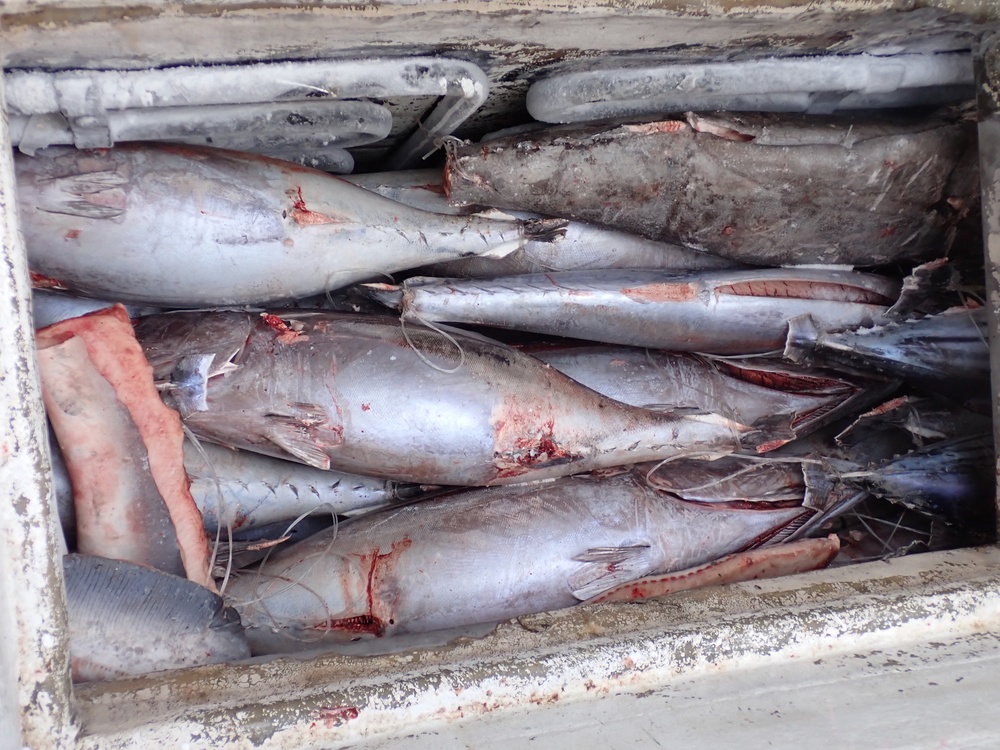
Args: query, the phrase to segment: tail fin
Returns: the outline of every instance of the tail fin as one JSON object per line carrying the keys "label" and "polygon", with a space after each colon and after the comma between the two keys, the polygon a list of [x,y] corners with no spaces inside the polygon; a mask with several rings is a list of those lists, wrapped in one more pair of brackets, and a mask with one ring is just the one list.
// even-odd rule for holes
{"label": "tail fin", "polygon": [[789,319],[789,328],[783,355],[786,359],[796,363],[801,363],[809,357],[814,350],[820,336],[820,332],[815,320],[808,313]]}
{"label": "tail fin", "polygon": [[390,308],[402,311],[404,291],[402,286],[378,282],[379,283],[367,283],[359,285],[360,291],[368,297]]}

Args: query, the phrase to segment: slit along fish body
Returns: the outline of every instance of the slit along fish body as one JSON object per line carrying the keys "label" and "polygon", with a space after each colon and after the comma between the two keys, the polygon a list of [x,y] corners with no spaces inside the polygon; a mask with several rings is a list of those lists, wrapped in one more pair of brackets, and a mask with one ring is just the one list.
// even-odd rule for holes
{"label": "slit along fish body", "polygon": [[296,299],[430,262],[482,254],[504,255],[520,247],[530,238],[554,238],[564,222],[525,222],[430,214],[382,197],[322,172],[262,156],[207,148],[145,144],[97,150],[51,147],[33,157],[17,154],[15,161],[20,219],[32,270],[70,289],[93,296],[164,307],[214,307]]}
{"label": "slit along fish body", "polygon": [[[723,455],[762,438],[744,426],[717,415],[659,413],[622,404],[589,390],[526,354],[479,336],[442,332],[376,317],[285,310],[273,315],[236,312],[182,313],[143,317],[135,327],[166,401],[178,408],[189,430],[207,440],[326,468],[422,484],[449,485],[508,484],[681,455]],[[191,370],[187,363],[208,359],[209,367]]]}
{"label": "slit along fish body", "polygon": [[869,274],[819,269],[757,269],[708,271],[683,274],[638,270],[558,272],[506,277],[488,281],[414,278],[399,286],[377,283],[364,285],[369,294],[413,320],[485,325],[617,344],[717,354],[748,354],[779,350],[784,346],[789,319],[809,312],[825,330],[881,321],[900,290],[895,280]]}
{"label": "slit along fish body", "polygon": [[571,606],[627,582],[651,574],[687,569],[738,551],[754,548],[780,537],[784,529],[813,512],[800,507],[735,509],[684,502],[646,486],[634,472],[610,477],[570,477],[551,483],[470,490],[368,515],[343,523],[337,532],[322,532],[274,555],[258,570],[245,570],[232,581],[226,595],[243,616],[254,652],[315,646],[318,641],[434,631]]}

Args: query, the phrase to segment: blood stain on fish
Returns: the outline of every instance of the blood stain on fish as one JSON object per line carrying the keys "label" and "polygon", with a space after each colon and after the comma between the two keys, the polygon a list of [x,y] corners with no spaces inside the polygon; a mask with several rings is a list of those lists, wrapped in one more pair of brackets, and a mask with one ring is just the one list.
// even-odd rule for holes
{"label": "blood stain on fish", "polygon": [[56,279],[32,271],[30,272],[31,286],[37,289],[51,289],[64,290],[69,289],[62,282]]}
{"label": "blood stain on fish", "polygon": [[309,336],[305,336],[299,331],[294,329],[278,316],[273,314],[266,313],[262,313],[260,317],[269,327],[278,333],[276,340],[284,344],[288,344],[298,340],[307,341]]}
{"label": "blood stain on fish", "polygon": [[68,230],[64,236],[64,240],[73,240],[78,238],[81,233],[81,229],[72,229]]}
{"label": "blood stain on fish", "polygon": [[[345,618],[334,619],[312,626],[312,630],[366,633],[381,639],[385,632],[387,626],[395,623],[390,615],[388,621],[376,614],[375,587],[385,578],[391,567],[400,554],[410,548],[412,542],[410,538],[406,537],[391,544],[391,550],[381,555],[377,547],[372,554],[367,577],[366,590],[368,613]],[[368,555],[362,555],[360,561],[363,565]],[[379,601],[384,606],[390,603]]]}
{"label": "blood stain on fish", "polygon": [[293,207],[291,213],[292,218],[301,226],[344,223],[344,219],[313,211],[308,209],[304,200],[301,187],[295,189],[286,191],[286,195],[293,200]]}

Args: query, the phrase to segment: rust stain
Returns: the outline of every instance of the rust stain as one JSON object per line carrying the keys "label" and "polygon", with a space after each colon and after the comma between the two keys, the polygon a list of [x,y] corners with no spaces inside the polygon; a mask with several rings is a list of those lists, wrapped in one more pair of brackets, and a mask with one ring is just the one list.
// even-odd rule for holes
{"label": "rust stain", "polygon": [[336,217],[318,212],[308,209],[303,198],[301,186],[297,188],[287,190],[286,193],[293,202],[293,207],[290,213],[294,221],[301,226],[307,226],[329,224],[346,223],[342,217]]}
{"label": "rust stain", "polygon": [[697,298],[697,285],[691,282],[681,283],[674,283],[664,282],[649,284],[640,287],[624,288],[620,291],[625,296],[640,302],[677,302],[690,301]]}

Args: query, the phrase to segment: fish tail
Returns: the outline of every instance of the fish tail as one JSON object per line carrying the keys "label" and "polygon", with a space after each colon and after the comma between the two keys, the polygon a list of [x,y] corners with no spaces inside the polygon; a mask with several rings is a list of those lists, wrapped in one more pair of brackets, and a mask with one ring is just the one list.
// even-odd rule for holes
{"label": "fish tail", "polygon": [[569,221],[561,219],[530,219],[523,222],[523,232],[525,241],[547,242],[554,242],[561,239],[565,236]]}
{"label": "fish tail", "polygon": [[359,285],[359,289],[368,297],[383,305],[391,309],[402,310],[404,305],[404,291],[402,286],[380,282],[375,283],[367,283]]}
{"label": "fish tail", "polygon": [[820,333],[815,321],[809,313],[794,317],[789,320],[789,328],[783,355],[787,359],[796,363],[801,363],[809,357],[815,349]]}

